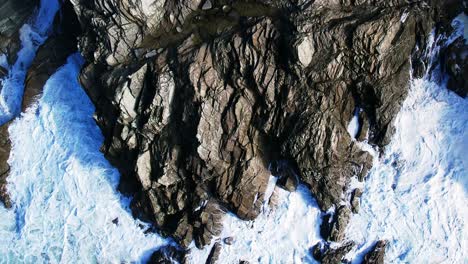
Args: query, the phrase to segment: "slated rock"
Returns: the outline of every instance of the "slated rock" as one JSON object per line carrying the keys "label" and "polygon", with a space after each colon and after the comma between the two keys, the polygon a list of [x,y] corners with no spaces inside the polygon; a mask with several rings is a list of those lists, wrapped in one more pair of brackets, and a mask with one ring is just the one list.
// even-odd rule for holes
{"label": "slated rock", "polygon": [[212,8],[212,4],[210,0],[205,0],[205,1],[202,6],[202,10],[207,10]]}
{"label": "slated rock", "polygon": [[351,208],[352,212],[356,214],[359,212],[360,204],[360,199],[362,195],[362,190],[358,188],[357,188],[353,190],[351,197]]}
{"label": "slated rock", "polygon": [[330,219],[331,215],[326,215],[323,219],[321,227],[321,234],[326,240],[339,242],[343,240],[344,238],[346,226],[347,226],[351,215],[351,211],[349,207],[343,205],[338,208],[333,216],[333,219]]}
{"label": "slated rock", "polygon": [[216,242],[213,246],[206,261],[206,264],[212,264],[219,263],[216,261],[218,261],[221,251],[221,247],[222,247],[220,243]]}
{"label": "slated rock", "polygon": [[11,208],[11,202],[8,194],[7,185],[7,178],[10,168],[7,162],[10,153],[11,147],[11,143],[8,131],[8,127],[10,123],[3,124],[5,125],[0,125],[0,201],[4,204],[6,208]]}
{"label": "slated rock", "polygon": [[387,245],[387,241],[383,240],[379,240],[375,245],[364,257],[362,264],[384,264],[385,262],[384,263],[385,250]]}
{"label": "slated rock", "polygon": [[[80,77],[81,82],[96,107],[96,120],[105,138],[102,149],[108,159],[121,173],[120,191],[134,196],[131,206],[134,215],[152,222],[162,233],[172,235],[186,247],[193,237],[199,246],[207,245],[219,228],[216,220],[211,220],[200,206],[205,201],[225,207],[244,219],[253,219],[260,213],[270,173],[279,176],[278,185],[292,191],[300,183],[307,185],[315,197],[321,210],[326,211],[333,206],[338,207],[336,215],[328,229],[329,239],[341,240],[352,209],[341,206],[351,177],[356,176],[362,181],[372,165],[372,155],[361,150],[358,143],[347,133],[346,128],[356,108],[362,109],[359,119],[362,125],[358,140],[368,139],[369,143],[381,147],[387,144],[393,132],[392,123],[408,91],[411,65],[419,63],[422,70],[428,62],[422,51],[433,26],[450,22],[454,12],[448,17],[440,14],[445,5],[427,0],[408,3],[404,0],[320,1],[201,1],[136,1],[97,0],[87,3],[74,0],[73,5],[83,29],[79,42],[81,51],[87,62]],[[287,160],[287,166],[277,166]]]}
{"label": "slated rock", "polygon": [[309,37],[305,37],[297,47],[297,50],[300,63],[301,62],[303,66],[307,66],[311,63],[313,54],[314,52],[313,48],[314,48]]}
{"label": "slated rock", "polygon": [[206,245],[210,243],[212,238],[221,234],[223,228],[222,223],[225,213],[214,199],[212,199],[207,202],[206,206],[202,209],[200,214],[195,222],[195,242],[197,247],[201,248]]}
{"label": "slated rock", "polygon": [[64,64],[69,55],[77,51],[77,37],[81,31],[75,14],[70,3],[68,2],[64,2],[61,7],[60,14],[56,16],[54,23],[53,31],[43,45],[40,46],[32,63],[27,72],[25,83],[25,88],[22,105],[22,111],[29,107],[42,92],[44,84],[55,71]]}
{"label": "slated rock", "polygon": [[7,74],[8,72],[8,70],[1,66],[0,67],[0,79],[4,78]]}
{"label": "slated rock", "polygon": [[331,248],[329,244],[323,244],[320,242],[313,247],[312,246],[311,252],[314,258],[319,261],[323,264],[328,264],[349,263],[344,258],[347,253],[355,246],[355,242],[349,241],[335,248]]}
{"label": "slated rock", "polygon": [[277,177],[278,177],[277,184],[278,185],[291,192],[296,190],[297,186],[299,183],[299,178],[297,170],[290,163],[290,162],[283,160],[279,160],[281,161],[274,162],[270,164],[270,168],[271,174]]}

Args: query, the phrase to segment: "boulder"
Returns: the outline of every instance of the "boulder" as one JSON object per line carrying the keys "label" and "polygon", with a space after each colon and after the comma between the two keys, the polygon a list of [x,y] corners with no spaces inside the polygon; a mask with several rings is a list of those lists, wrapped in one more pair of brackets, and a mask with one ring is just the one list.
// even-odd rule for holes
{"label": "boulder", "polygon": [[373,247],[364,257],[362,264],[384,264],[385,262],[384,263],[385,250],[387,245],[387,241],[383,240],[379,240]]}
{"label": "boulder", "polygon": [[155,251],[151,256],[149,262],[148,260],[148,264],[176,264],[174,263],[182,264],[186,264],[189,262],[186,258],[186,252],[183,250],[177,247],[170,245],[166,246],[164,246]]}
{"label": "boulder", "polygon": [[344,258],[347,253],[355,246],[355,243],[351,241],[347,241],[339,246],[333,248],[328,244],[324,244],[320,242],[313,247],[312,246],[311,252],[312,256],[323,264],[328,264],[349,263]]}
{"label": "boulder", "polygon": [[351,202],[350,200],[351,208],[352,212],[356,214],[359,212],[360,204],[360,199],[362,195],[362,190],[358,188],[354,189],[351,195]]}

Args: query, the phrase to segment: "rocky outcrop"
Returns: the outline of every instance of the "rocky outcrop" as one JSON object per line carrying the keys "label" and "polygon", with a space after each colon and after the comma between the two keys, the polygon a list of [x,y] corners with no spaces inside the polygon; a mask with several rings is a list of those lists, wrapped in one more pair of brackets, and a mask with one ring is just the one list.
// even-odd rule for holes
{"label": "rocky outcrop", "polygon": [[[20,47],[19,30],[27,19],[28,19],[40,1],[34,0],[21,1],[11,0],[2,0],[0,3],[0,56],[4,55],[7,60],[6,63],[11,64],[16,60],[16,54]],[[8,123],[4,124],[0,124],[0,201],[2,201],[7,208],[12,205],[8,196],[6,179],[10,169],[7,162],[11,148],[8,131]],[[0,66],[0,79],[3,79],[8,74],[8,70]],[[0,90],[2,89],[2,84],[0,80]]]}
{"label": "rocky outcrop", "polygon": [[213,1],[169,1],[159,0],[140,2],[105,0],[84,1],[71,0],[83,29],[79,42],[81,51],[88,63],[80,77],[83,86],[96,106],[96,119],[106,138],[102,149],[106,156],[122,173],[120,191],[134,195],[132,210],[135,215],[155,224],[162,233],[172,235],[185,246],[193,239],[201,246],[208,244],[220,221],[207,218],[199,209],[206,202],[230,210],[243,219],[253,219],[260,213],[270,172],[279,177],[278,184],[292,191],[300,181],[309,187],[322,210],[337,206],[337,217],[329,228],[331,240],[341,241],[350,215],[349,202],[344,197],[350,178],[354,176],[364,179],[372,163],[372,159],[347,132],[346,128],[356,108],[363,109],[360,115],[361,127],[357,140],[363,140],[368,133],[370,143],[380,146],[386,145],[393,131],[392,121],[407,93],[411,65],[425,65],[422,52],[432,26],[443,19],[440,4],[435,1],[333,1]]}
{"label": "rocky outcrop", "polygon": [[11,147],[11,142],[9,138],[8,129],[9,123],[4,124],[0,126],[0,199],[4,204],[6,208],[11,208],[11,203],[10,199],[8,195],[7,186],[7,178],[10,168],[7,162],[10,153]]}
{"label": "rocky outcrop", "polygon": [[[435,43],[441,47],[438,53],[438,57],[433,67],[440,67],[441,74],[436,81],[443,83],[446,82],[448,88],[456,93],[460,96],[465,98],[468,94],[468,85],[466,79],[468,75],[468,59],[465,52],[468,50],[468,45],[466,37],[466,33],[454,39],[447,45],[442,45],[447,42],[446,38],[453,38],[453,34],[455,30],[462,30],[466,25],[466,21],[468,12],[468,7],[465,7],[465,11],[464,14],[460,14],[459,19],[449,24],[443,24],[438,29],[438,36],[440,36]],[[465,24],[465,25],[454,25],[452,24]]]}
{"label": "rocky outcrop", "polygon": [[218,260],[221,252],[221,245],[219,242],[215,242],[215,243],[212,248],[210,252],[206,261],[206,264],[213,264],[217,263]]}
{"label": "rocky outcrop", "polygon": [[448,78],[447,83],[447,87],[452,90],[460,96],[466,98],[468,94],[468,83],[466,79],[468,75],[468,59],[465,53],[468,48],[468,46],[465,39],[459,38],[450,45],[444,49],[442,55],[441,55],[444,62],[440,64],[445,66],[442,70]]}
{"label": "rocky outcrop", "polygon": [[343,240],[344,238],[346,226],[348,225],[351,215],[351,209],[345,205],[341,205],[336,211],[333,215],[329,214],[324,216],[320,229],[321,236],[328,241],[333,241],[338,242]]}
{"label": "rocky outcrop", "polygon": [[314,258],[322,263],[327,264],[350,263],[345,259],[345,255],[355,246],[355,242],[349,241],[344,243],[340,246],[335,248],[331,248],[330,245],[326,244],[319,243],[312,248],[311,253]]}
{"label": "rocky outcrop", "polygon": [[387,243],[387,241],[383,240],[379,240],[375,245],[371,250],[371,251],[367,253],[364,257],[362,264],[385,264],[384,260],[385,250]]}
{"label": "rocky outcrop", "polygon": [[360,199],[362,195],[362,190],[358,188],[354,189],[351,195],[351,201],[350,199],[351,208],[352,212],[356,214],[359,212],[360,204]]}

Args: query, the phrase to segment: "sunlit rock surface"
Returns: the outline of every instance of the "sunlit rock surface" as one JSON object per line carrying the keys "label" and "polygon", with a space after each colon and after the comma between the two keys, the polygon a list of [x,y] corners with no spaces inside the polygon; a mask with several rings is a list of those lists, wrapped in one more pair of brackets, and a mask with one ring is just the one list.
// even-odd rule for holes
{"label": "sunlit rock surface", "polygon": [[[6,124],[0,127],[0,197],[9,209],[2,208],[0,262],[132,262],[257,263],[351,262],[361,263],[450,261],[456,263],[466,261],[465,215],[466,163],[466,100],[466,17],[462,1],[254,1],[173,1],[157,0],[125,1],[103,0],[42,1],[37,12],[27,11],[34,3],[14,4],[19,13],[11,12],[13,21],[0,20],[1,31],[7,25],[17,46],[0,55],[0,122]],[[83,54],[71,56],[63,68],[56,70],[76,48]],[[179,245],[158,236],[173,237]],[[11,1],[5,0],[0,6],[11,6]]]}

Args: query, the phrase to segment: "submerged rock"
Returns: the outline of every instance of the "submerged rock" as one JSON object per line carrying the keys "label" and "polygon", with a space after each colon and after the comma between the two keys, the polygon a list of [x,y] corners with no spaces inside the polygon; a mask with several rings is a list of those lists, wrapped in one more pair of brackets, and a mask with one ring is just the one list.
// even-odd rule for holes
{"label": "submerged rock", "polygon": [[227,237],[223,239],[223,242],[227,245],[232,245],[235,241],[234,237]]}

